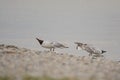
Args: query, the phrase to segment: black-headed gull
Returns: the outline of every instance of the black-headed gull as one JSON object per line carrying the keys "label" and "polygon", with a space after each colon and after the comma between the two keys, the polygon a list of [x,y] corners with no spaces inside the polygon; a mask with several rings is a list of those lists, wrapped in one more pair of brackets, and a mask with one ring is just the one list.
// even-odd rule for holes
{"label": "black-headed gull", "polygon": [[66,46],[65,45],[58,42],[52,42],[41,40],[37,38],[36,37],[37,40],[43,48],[46,48],[51,50],[49,51],[54,51],[56,47],[57,48],[70,48]]}
{"label": "black-headed gull", "polygon": [[95,54],[95,56],[99,56],[104,53],[106,52],[106,51],[98,49],[90,45],[81,43],[79,42],[75,42],[76,45],[77,43],[76,49],[82,48],[80,49],[87,51],[89,54],[90,57],[92,55]]}

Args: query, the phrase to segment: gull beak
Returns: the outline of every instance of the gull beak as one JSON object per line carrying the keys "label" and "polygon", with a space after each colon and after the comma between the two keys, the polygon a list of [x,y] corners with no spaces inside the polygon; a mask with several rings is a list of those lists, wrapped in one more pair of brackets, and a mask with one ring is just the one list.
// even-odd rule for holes
{"label": "gull beak", "polygon": [[76,46],[77,51],[78,50],[78,46]]}

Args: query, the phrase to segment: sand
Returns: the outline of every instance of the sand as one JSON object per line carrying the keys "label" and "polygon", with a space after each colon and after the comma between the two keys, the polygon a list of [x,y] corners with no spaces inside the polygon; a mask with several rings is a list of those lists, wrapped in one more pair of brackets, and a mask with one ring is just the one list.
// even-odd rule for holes
{"label": "sand", "polygon": [[49,76],[54,78],[71,77],[71,78],[74,77],[78,79],[79,80],[120,80],[120,62],[114,61],[107,59],[99,57],[95,59],[90,58],[92,57],[87,56],[83,56],[73,55],[76,53],[71,54],[65,53],[59,53],[47,51],[37,51],[24,48],[20,48],[16,46],[12,45],[7,45],[1,44],[0,47],[0,76],[12,76],[16,77],[16,80],[21,80],[24,75],[39,76]]}

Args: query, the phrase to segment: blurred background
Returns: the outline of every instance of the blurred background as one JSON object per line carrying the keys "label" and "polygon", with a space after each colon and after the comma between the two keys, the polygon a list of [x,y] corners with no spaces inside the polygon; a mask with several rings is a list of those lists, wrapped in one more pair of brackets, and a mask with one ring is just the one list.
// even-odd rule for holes
{"label": "blurred background", "polygon": [[67,49],[58,49],[55,51],[62,52],[73,54],[78,54],[82,56],[84,55],[88,55],[88,53],[84,51],[79,51],[75,50],[75,46],[74,42],[77,41],[94,45],[94,46],[107,51],[106,55],[104,56],[110,59],[119,60],[120,60],[120,51],[119,53],[120,47],[120,0],[0,0],[0,44],[8,44],[15,45],[21,47],[29,48],[33,50],[44,50],[35,39],[36,37],[50,41],[58,41],[66,44],[71,48]]}

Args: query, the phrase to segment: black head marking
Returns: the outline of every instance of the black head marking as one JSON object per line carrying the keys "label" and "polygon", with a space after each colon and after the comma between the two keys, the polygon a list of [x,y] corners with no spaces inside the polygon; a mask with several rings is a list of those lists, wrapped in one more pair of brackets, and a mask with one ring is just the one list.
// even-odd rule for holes
{"label": "black head marking", "polygon": [[37,38],[36,38],[40,44],[41,46],[44,41]]}
{"label": "black head marking", "polygon": [[82,46],[83,44],[84,43],[79,43],[78,46]]}

